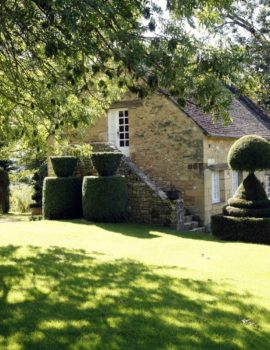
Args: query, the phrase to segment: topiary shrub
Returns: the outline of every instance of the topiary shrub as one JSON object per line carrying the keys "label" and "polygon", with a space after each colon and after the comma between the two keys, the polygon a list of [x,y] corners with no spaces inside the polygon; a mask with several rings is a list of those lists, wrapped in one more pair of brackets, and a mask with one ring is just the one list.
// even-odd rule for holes
{"label": "topiary shrub", "polygon": [[270,200],[256,200],[258,201],[251,200],[247,200],[240,198],[233,197],[228,200],[228,205],[237,208],[270,208]]}
{"label": "topiary shrub", "polygon": [[10,184],[8,172],[6,171],[2,168],[0,168],[0,212],[4,213],[4,214],[8,213],[10,206],[10,201],[9,194],[10,196],[9,189],[9,184]]}
{"label": "topiary shrub", "polygon": [[47,177],[44,182],[43,191],[43,217],[46,219],[67,219],[82,218],[82,207],[81,184],[81,180],[77,177],[59,178],[51,177]]}
{"label": "topiary shrub", "polygon": [[270,143],[263,138],[253,135],[249,135],[241,138],[233,144],[228,155],[228,163],[232,170],[249,171],[248,175],[240,185],[232,198],[228,200],[228,205],[223,208],[223,215],[218,215],[212,216],[211,226],[213,234],[223,239],[238,240],[253,242],[270,243],[270,202],[262,185],[254,173],[255,170],[265,170],[270,168]]}
{"label": "topiary shrub", "polygon": [[256,171],[268,169],[270,168],[270,145],[268,141],[261,137],[254,135],[248,135],[242,137],[234,143],[230,150],[228,154],[228,163],[231,169],[241,171],[255,172]]}
{"label": "topiary shrub", "polygon": [[256,202],[257,201],[267,201],[268,199],[267,195],[261,183],[258,179],[254,173],[250,173],[243,181],[239,186],[233,197],[234,198]]}
{"label": "topiary shrub", "polygon": [[53,169],[57,177],[67,177],[72,176],[77,163],[77,158],[72,156],[52,156],[51,159]]}
{"label": "topiary shrub", "polygon": [[47,164],[42,164],[39,168],[37,172],[34,174],[32,179],[34,183],[34,193],[32,196],[32,200],[35,202],[31,204],[30,203],[30,208],[41,208],[42,206],[42,195],[43,183],[45,178],[48,174],[48,169]]}
{"label": "topiary shrub", "polygon": [[120,176],[102,177],[88,176],[90,177],[84,177],[82,189],[83,195],[83,215],[85,219],[98,222],[120,222],[125,220],[127,216],[127,211],[128,195],[127,186],[124,178]]}
{"label": "topiary shrub", "polygon": [[223,210],[223,214],[228,216],[241,217],[258,217],[256,218],[270,217],[270,208],[239,208],[231,206],[226,206]]}
{"label": "topiary shrub", "polygon": [[211,225],[212,233],[216,236],[224,240],[237,241],[249,242],[258,243],[270,244],[270,218],[264,218],[242,217],[238,217],[219,215],[214,215],[211,219]]}
{"label": "topiary shrub", "polygon": [[114,176],[120,164],[121,159],[123,155],[122,153],[118,152],[112,153],[114,152],[99,152],[92,154],[92,157],[91,157],[93,164],[97,171],[100,177],[101,176]]}

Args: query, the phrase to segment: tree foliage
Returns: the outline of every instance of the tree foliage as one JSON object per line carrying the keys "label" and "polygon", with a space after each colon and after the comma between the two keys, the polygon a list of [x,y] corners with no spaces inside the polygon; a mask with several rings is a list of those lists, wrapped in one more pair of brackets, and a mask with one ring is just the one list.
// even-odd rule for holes
{"label": "tree foliage", "polygon": [[[190,26],[197,29],[201,32],[206,33],[201,38],[209,48],[210,56],[208,63],[211,70],[216,63],[215,52],[219,51],[226,55],[230,62],[229,69],[226,74],[226,80],[231,82],[243,92],[249,94],[254,98],[265,108],[270,110],[270,72],[269,67],[270,63],[269,59],[270,41],[270,0],[226,0],[222,1],[214,0],[180,0],[168,0],[168,6],[170,9],[181,22],[188,18]],[[239,69],[235,70],[238,65]]]}
{"label": "tree foliage", "polygon": [[2,0],[0,15],[0,134],[2,142],[19,144],[25,151],[30,148],[40,152],[50,135],[67,135],[81,125],[90,124],[108,108],[113,100],[117,100],[128,89],[142,97],[151,91],[161,88],[177,98],[182,105],[190,97],[215,117],[223,117],[228,121],[228,110],[232,97],[225,84],[233,84],[256,96],[266,105],[269,94],[270,79],[268,66],[269,32],[268,1],[262,0],[258,6],[258,0],[239,1],[227,0],[221,2],[216,0],[167,0],[167,6],[173,17],[168,21],[163,20],[161,9],[149,0],[46,0]]}

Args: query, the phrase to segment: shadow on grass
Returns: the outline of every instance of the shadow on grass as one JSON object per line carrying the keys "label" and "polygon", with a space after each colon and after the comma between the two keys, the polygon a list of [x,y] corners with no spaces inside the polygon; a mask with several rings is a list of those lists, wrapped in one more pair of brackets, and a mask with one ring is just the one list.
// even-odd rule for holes
{"label": "shadow on grass", "polygon": [[89,226],[96,226],[109,231],[121,234],[127,236],[145,239],[159,238],[161,236],[158,234],[166,234],[176,236],[182,238],[200,240],[219,242],[226,243],[226,242],[214,237],[209,233],[196,233],[188,231],[184,232],[184,231],[179,232],[171,228],[166,227],[143,225],[145,224],[129,223],[96,223],[87,221],[83,219],[76,220],[66,220],[62,222],[67,222]]}
{"label": "shadow on grass", "polygon": [[[251,303],[249,295],[240,295],[232,292],[229,287],[218,285],[209,280],[204,281],[181,279],[159,274],[156,269],[131,260],[119,260],[111,262],[99,260],[97,254],[90,255],[81,250],[69,250],[62,248],[43,249],[32,247],[26,253],[25,248],[10,246],[0,248],[0,349],[41,350],[136,350],[171,350],[176,349],[191,350],[263,350],[270,349],[270,338],[263,327],[270,319],[270,312]],[[254,324],[242,324],[241,319],[253,320]]]}

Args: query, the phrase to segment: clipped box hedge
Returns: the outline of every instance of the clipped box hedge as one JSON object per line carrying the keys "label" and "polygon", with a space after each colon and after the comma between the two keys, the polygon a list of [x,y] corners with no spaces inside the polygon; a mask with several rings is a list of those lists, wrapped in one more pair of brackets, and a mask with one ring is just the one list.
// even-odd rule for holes
{"label": "clipped box hedge", "polygon": [[82,217],[82,206],[81,183],[81,179],[74,177],[63,178],[47,177],[44,182],[43,193],[43,215],[45,219],[73,219]]}
{"label": "clipped box hedge", "polygon": [[127,214],[128,193],[126,181],[123,177],[119,176],[102,177],[88,176],[89,177],[84,177],[82,189],[83,196],[82,200],[83,204],[83,217],[87,220],[98,222],[121,222],[126,220]]}
{"label": "clipped box hedge", "polygon": [[211,219],[211,227],[213,235],[220,238],[224,240],[237,241],[249,242],[256,243],[261,243],[270,244],[270,218],[239,217],[233,217],[221,215],[214,215]]}
{"label": "clipped box hedge", "polygon": [[91,159],[93,164],[97,171],[100,176],[114,176],[120,164],[120,162],[123,156],[123,154],[119,152],[97,152],[92,154]]}

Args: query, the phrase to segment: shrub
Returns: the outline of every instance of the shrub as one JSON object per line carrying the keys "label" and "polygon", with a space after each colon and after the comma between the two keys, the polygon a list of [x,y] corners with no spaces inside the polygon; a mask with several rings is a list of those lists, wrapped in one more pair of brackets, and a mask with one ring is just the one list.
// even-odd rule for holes
{"label": "shrub", "polygon": [[120,164],[121,159],[123,155],[122,153],[118,152],[98,152],[93,154],[92,155],[92,160],[93,164],[97,171],[100,176],[113,176],[116,172]]}
{"label": "shrub", "polygon": [[81,180],[76,177],[61,178],[47,177],[44,182],[43,193],[43,215],[45,219],[69,219],[78,218],[82,217],[81,190]]}
{"label": "shrub", "polygon": [[76,158],[72,156],[52,156],[51,159],[53,169],[57,177],[68,177],[73,175],[74,170],[77,163],[77,158]]}
{"label": "shrub", "polygon": [[19,185],[15,185],[11,186],[10,210],[13,212],[21,213],[25,213],[29,212],[29,210],[31,203],[31,197],[33,193],[33,189],[32,186],[25,184],[17,184]]}
{"label": "shrub", "polygon": [[228,157],[228,163],[231,168],[235,170],[253,172],[257,170],[264,170],[270,168],[270,145],[268,141],[261,137],[254,135],[248,135],[242,137],[234,143],[229,152]]}
{"label": "shrub", "polygon": [[84,218],[91,221],[104,222],[120,222],[126,220],[127,205],[128,199],[127,186],[124,178],[120,176],[104,177],[97,177],[92,176],[88,177],[84,177],[83,184],[83,210]]}
{"label": "shrub", "polygon": [[219,215],[214,215],[211,219],[211,224],[213,236],[214,235],[224,240],[239,241],[258,243],[270,243],[270,218],[266,218],[234,217]]}
{"label": "shrub", "polygon": [[33,177],[34,185],[34,193],[32,197],[32,200],[35,202],[29,206],[32,208],[35,208],[42,207],[42,193],[43,183],[45,178],[48,174],[47,164],[42,164],[39,168],[37,172],[35,173]]}
{"label": "shrub", "polygon": [[3,214],[8,213],[10,205],[9,196],[9,176],[7,171],[6,171],[2,168],[0,168],[0,212],[5,213]]}

